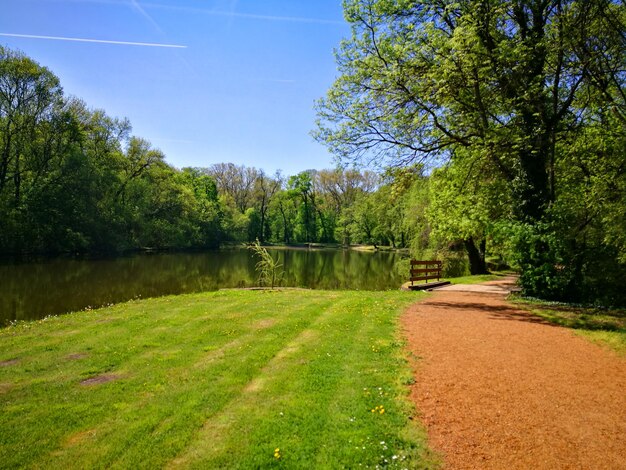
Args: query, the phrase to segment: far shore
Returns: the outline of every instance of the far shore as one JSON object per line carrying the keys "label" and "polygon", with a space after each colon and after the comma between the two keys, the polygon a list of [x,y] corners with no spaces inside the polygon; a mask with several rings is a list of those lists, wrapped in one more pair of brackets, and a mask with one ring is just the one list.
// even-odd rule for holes
{"label": "far shore", "polygon": [[[0,253],[0,261],[19,262],[61,257],[62,258],[109,258],[129,256],[137,254],[172,253],[182,253],[205,252],[245,248],[249,247],[251,243],[241,242],[228,242],[216,247],[193,248],[167,247],[142,247],[119,251],[92,251],[40,252],[8,253]],[[359,244],[345,245],[333,243],[300,243],[294,244],[272,243],[261,243],[265,248],[288,250],[347,250],[365,252],[392,252],[408,254],[410,249],[388,246],[369,245]]]}
{"label": "far shore", "polygon": [[[275,249],[296,250],[348,250],[364,252],[395,252],[408,253],[408,248],[400,248],[388,246],[369,245],[361,244],[354,244],[348,245],[328,243],[312,243],[284,244],[261,243],[263,247]],[[223,249],[243,247],[247,247],[251,244],[235,244],[233,245],[225,245],[221,247]]]}

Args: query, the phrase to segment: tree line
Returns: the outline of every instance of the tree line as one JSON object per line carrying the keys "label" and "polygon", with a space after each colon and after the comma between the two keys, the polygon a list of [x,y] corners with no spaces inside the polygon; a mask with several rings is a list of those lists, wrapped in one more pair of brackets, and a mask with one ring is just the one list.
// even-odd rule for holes
{"label": "tree line", "polygon": [[91,108],[80,99],[65,94],[57,77],[51,71],[20,52],[0,47],[0,254],[81,252],[115,252],[146,248],[192,249],[215,248],[226,242],[233,242],[322,243],[369,243],[407,246],[411,238],[402,218],[402,210],[388,206],[388,185],[380,175],[371,171],[351,169],[309,170],[292,176],[268,175],[261,169],[220,162],[205,168],[175,168],[167,163],[163,154],[146,140],[133,135],[130,121],[108,116],[105,111]]}

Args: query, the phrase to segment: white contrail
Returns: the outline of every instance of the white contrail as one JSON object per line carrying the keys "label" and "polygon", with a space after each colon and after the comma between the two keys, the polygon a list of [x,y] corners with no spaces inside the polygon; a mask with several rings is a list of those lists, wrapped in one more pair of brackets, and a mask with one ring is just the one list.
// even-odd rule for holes
{"label": "white contrail", "polygon": [[81,42],[105,44],[124,45],[148,47],[175,48],[183,49],[188,47],[183,45],[156,43],[133,42],[127,41],[104,40],[84,38],[76,38],[52,36],[6,33],[0,33],[0,36],[10,37],[53,40],[66,41]]}
{"label": "white contrail", "polygon": [[138,1],[134,0],[131,0],[131,5],[132,9],[139,13],[142,16],[156,29],[159,33],[164,34],[163,31],[153,18],[142,8]]}

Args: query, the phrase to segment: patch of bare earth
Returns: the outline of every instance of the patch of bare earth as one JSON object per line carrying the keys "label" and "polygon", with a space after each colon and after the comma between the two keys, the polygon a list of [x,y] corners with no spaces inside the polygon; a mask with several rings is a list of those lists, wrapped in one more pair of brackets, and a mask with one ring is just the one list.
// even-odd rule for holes
{"label": "patch of bare earth", "polygon": [[266,329],[272,327],[276,324],[276,320],[268,318],[269,319],[263,319],[255,323],[253,326],[254,329],[259,330]]}
{"label": "patch of bare earth", "polygon": [[87,357],[89,356],[85,353],[72,353],[74,354],[70,354],[65,358],[68,360],[79,360]]}
{"label": "patch of bare earth", "polygon": [[457,290],[435,292],[425,301],[413,305],[403,317],[402,322],[410,351],[415,358],[413,365],[416,382],[411,388],[411,395],[428,430],[431,447],[442,454],[445,467],[458,469],[626,469],[626,360],[608,350],[577,336],[570,330],[552,325],[507,303],[504,294]]}
{"label": "patch of bare earth", "polygon": [[56,332],[52,333],[52,336],[57,337],[63,337],[76,335],[82,332],[79,330],[61,330]]}
{"label": "patch of bare earth", "polygon": [[85,380],[81,381],[81,385],[97,385],[106,383],[123,378],[121,375],[113,374],[100,374],[102,375],[95,376]]}
{"label": "patch of bare earth", "polygon": [[90,430],[81,431],[68,436],[62,444],[62,448],[67,448],[72,447],[83,444],[86,441],[92,439],[96,434],[96,429],[88,429]]}
{"label": "patch of bare earth", "polygon": [[10,360],[0,361],[0,367],[7,367],[19,363],[19,359],[12,359]]}

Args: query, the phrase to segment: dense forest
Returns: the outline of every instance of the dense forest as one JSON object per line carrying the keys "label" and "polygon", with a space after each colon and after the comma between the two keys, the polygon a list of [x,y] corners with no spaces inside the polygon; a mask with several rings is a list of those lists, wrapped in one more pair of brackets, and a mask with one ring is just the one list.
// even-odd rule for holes
{"label": "dense forest", "polygon": [[66,95],[54,73],[19,52],[1,48],[0,53],[0,213],[1,220],[0,253],[114,252],[147,248],[165,249],[212,248],[227,242],[248,242],[256,240],[289,244],[314,242],[347,244],[362,243],[407,247],[418,227],[405,214],[412,208],[408,192],[426,180],[417,169],[379,174],[369,171],[335,169],[306,171],[293,176],[268,175],[261,169],[221,163],[202,168],[174,168],[166,162],[164,155],[147,141],[132,134],[129,120],[110,117],[102,110],[91,109],[80,99]]}
{"label": "dense forest", "polygon": [[261,169],[220,162],[203,168],[173,168],[149,142],[132,134],[129,121],[111,117],[64,93],[57,76],[21,53],[0,47],[0,249],[2,253],[112,252],[145,248],[196,249],[217,247],[228,242],[371,244],[409,248],[413,256],[444,258],[449,271],[483,273],[493,266],[509,266],[520,271],[524,293],[544,298],[605,305],[626,305],[626,251],[626,5],[611,1],[517,1],[505,2],[465,1],[453,3],[430,1],[347,0],[343,5],[353,33],[336,52],[340,75],[318,107],[319,122],[314,136],[337,156],[337,169],[303,171],[297,175],[267,174]]}

